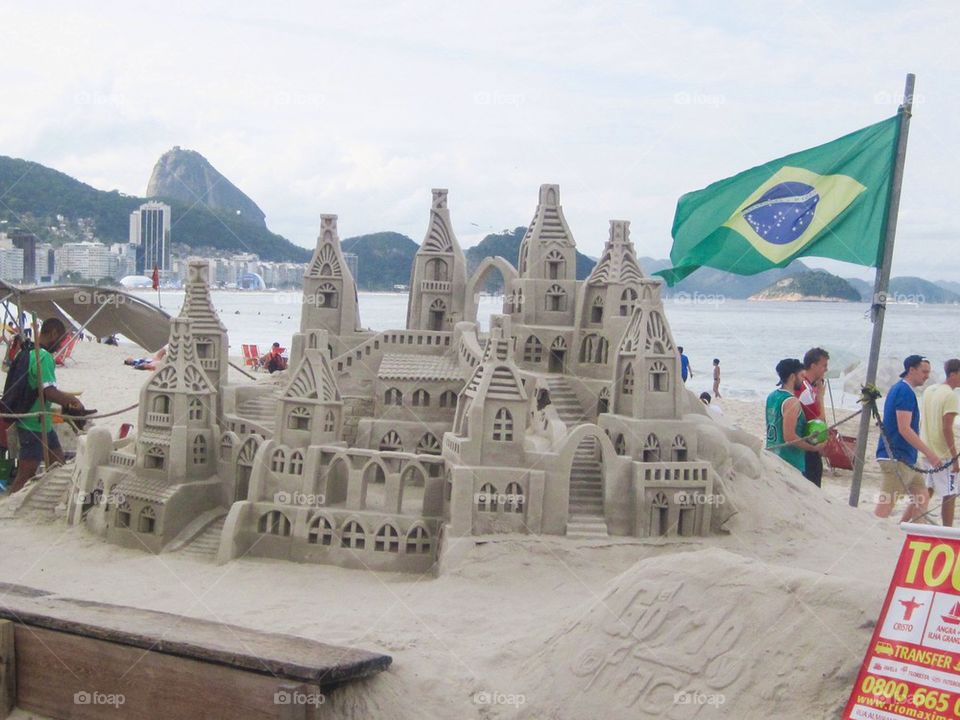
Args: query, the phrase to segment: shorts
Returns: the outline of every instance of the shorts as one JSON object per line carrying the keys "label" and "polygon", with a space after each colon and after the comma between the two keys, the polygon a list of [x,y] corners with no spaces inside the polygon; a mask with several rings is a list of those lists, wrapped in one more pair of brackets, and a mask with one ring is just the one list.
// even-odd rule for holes
{"label": "shorts", "polygon": [[[927,488],[932,490],[942,498],[945,498],[957,495],[957,475],[951,471],[949,466],[935,473],[929,473],[925,475]],[[929,462],[925,464],[929,468]]]}
{"label": "shorts", "polygon": [[900,462],[888,460],[878,460],[882,475],[881,490],[885,498],[889,498],[891,503],[895,504],[900,497],[904,495],[926,493],[926,485],[923,475],[917,471]]}
{"label": "shorts", "polygon": [[[34,431],[17,426],[17,432],[19,447],[18,459],[23,460],[28,460],[43,461],[43,447],[41,435],[41,431]],[[47,434],[47,441],[48,449],[52,451],[57,451],[61,450],[60,442],[56,432],[51,429]]]}

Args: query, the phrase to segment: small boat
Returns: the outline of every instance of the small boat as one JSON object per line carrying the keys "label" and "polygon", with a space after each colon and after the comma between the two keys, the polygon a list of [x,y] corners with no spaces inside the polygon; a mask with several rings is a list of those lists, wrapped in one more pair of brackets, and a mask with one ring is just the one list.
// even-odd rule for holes
{"label": "small boat", "polygon": [[948,614],[941,615],[942,620],[946,623],[955,625],[960,624],[960,602],[956,602],[951,609]]}

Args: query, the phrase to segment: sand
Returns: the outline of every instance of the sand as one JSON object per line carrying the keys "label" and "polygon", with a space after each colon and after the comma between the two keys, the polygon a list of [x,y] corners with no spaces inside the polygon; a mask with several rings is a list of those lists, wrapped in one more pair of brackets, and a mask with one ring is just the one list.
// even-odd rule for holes
{"label": "sand", "polygon": [[[327,718],[678,718],[835,718],[844,705],[870,637],[903,537],[894,520],[875,519],[869,510],[877,476],[871,470],[864,502],[857,510],[846,505],[849,473],[825,474],[825,488],[820,491],[779,460],[766,455],[761,479],[736,478],[726,498],[737,510],[724,535],[707,538],[577,541],[551,536],[496,535],[451,540],[440,577],[367,572],[245,558],[220,567],[173,554],[153,556],[107,544],[81,528],[26,519],[0,520],[0,578],[69,596],[137,606],[367,648],[394,656],[390,671],[333,692],[326,707]],[[147,374],[121,366],[130,349],[84,344],[77,347],[74,363],[58,373],[62,389],[84,389],[83,400],[105,412],[134,403]],[[758,436],[762,431],[761,405],[723,400],[725,419]],[[104,422],[111,429],[136,418],[133,412]]]}

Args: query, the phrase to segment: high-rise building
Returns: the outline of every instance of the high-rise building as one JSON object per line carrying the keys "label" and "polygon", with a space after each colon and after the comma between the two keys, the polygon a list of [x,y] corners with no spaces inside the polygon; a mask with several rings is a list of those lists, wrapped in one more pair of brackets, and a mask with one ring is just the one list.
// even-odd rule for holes
{"label": "high-rise building", "polygon": [[16,230],[9,232],[8,236],[14,248],[20,248],[23,252],[22,282],[31,284],[36,282],[35,272],[36,260],[37,237],[33,233]]}
{"label": "high-rise building", "polygon": [[345,263],[355,281],[358,282],[358,254],[343,252],[343,255]]}
{"label": "high-rise building", "polygon": [[35,267],[36,283],[49,283],[53,282],[55,275],[55,252],[51,243],[39,243],[36,247]]}
{"label": "high-rise building", "polygon": [[130,215],[130,244],[137,246],[137,273],[149,275],[155,266],[162,272],[171,271],[171,251],[170,244],[171,210],[170,206],[160,202],[150,201],[142,205]]}
{"label": "high-rise building", "polygon": [[112,276],[112,272],[116,272],[115,262],[111,263],[112,256],[108,248],[101,243],[84,241],[76,243],[66,243],[57,250],[58,258],[56,264],[61,277],[67,273],[74,273],[86,279],[97,280]]}
{"label": "high-rise building", "polygon": [[0,246],[0,280],[17,283],[21,282],[24,274],[23,261],[24,253],[22,249],[13,247],[4,247]]}

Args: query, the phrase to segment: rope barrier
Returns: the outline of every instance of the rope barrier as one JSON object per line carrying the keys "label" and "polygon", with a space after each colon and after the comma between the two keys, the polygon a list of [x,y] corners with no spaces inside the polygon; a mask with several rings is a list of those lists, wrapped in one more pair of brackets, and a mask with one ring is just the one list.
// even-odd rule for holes
{"label": "rope barrier", "polygon": [[[76,416],[65,415],[64,417],[80,420],[104,419],[125,413],[138,407],[139,402],[124,408],[107,413],[100,413],[92,415]],[[33,412],[20,414],[4,413],[0,413],[0,418],[5,419],[21,419],[41,416],[50,414],[55,415],[63,415],[59,413],[44,411]]]}

